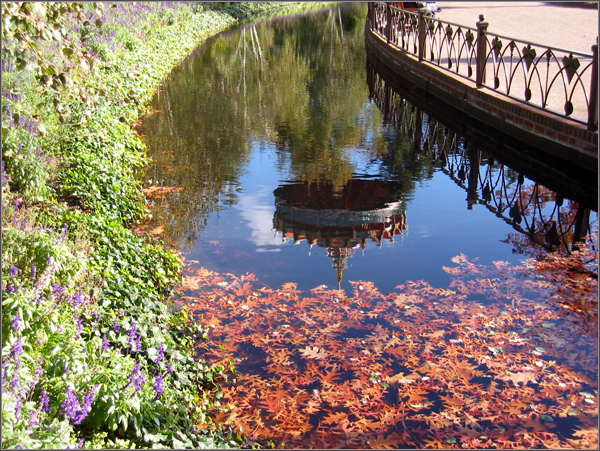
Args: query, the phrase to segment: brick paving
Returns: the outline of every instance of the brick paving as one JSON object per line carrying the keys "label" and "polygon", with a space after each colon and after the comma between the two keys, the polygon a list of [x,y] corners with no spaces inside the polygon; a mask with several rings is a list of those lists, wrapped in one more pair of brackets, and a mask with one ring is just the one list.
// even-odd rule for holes
{"label": "brick paving", "polygon": [[[587,6],[582,2],[534,2],[502,1],[466,2],[440,1],[437,5],[443,10],[436,16],[440,20],[475,28],[480,14],[485,14],[485,20],[489,23],[488,32],[534,43],[570,50],[591,53],[591,47],[598,42],[598,31],[599,23],[598,6]],[[576,91],[573,100],[574,110],[571,117],[587,121],[587,107],[581,91]],[[554,89],[547,100],[549,108],[563,113],[565,100],[558,89]],[[517,76],[510,91],[520,98],[524,98],[525,84]],[[586,73],[583,77],[584,84],[588,90],[591,83],[590,74]],[[491,63],[488,67],[488,75],[492,72]],[[538,103],[538,99],[533,98],[531,102]]]}
{"label": "brick paving", "polygon": [[485,14],[489,24],[488,32],[545,45],[583,52],[591,53],[591,46],[597,43],[599,23],[598,6],[584,6],[583,2],[531,2],[509,1],[488,1],[472,2],[440,1],[436,4],[443,10],[436,16],[442,20],[474,28],[480,14]]}

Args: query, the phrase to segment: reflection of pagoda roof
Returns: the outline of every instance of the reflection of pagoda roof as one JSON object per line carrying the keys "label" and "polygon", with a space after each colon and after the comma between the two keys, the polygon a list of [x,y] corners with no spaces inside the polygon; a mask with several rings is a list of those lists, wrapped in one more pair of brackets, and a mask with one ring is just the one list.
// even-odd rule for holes
{"label": "reflection of pagoda roof", "polygon": [[275,190],[276,208],[274,219],[274,228],[283,234],[284,240],[293,239],[295,244],[306,239],[310,245],[330,248],[364,248],[368,238],[380,243],[384,239],[393,240],[395,235],[406,229],[406,222],[402,202],[397,200],[385,182],[377,180],[352,179],[338,192],[334,192],[333,184],[329,182],[297,183],[280,186]]}
{"label": "reflection of pagoda roof", "polygon": [[276,200],[276,205],[281,206],[295,207],[303,209],[324,210],[331,210],[370,211],[388,207],[389,205],[397,202],[401,195],[393,189],[393,183],[380,180],[362,179],[350,179],[342,189],[336,190],[334,184],[328,181],[320,182],[286,184],[278,187],[274,192]]}
{"label": "reflection of pagoda roof", "polygon": [[[385,239],[394,240],[394,236],[400,234],[407,228],[405,214],[398,208],[399,204],[396,208],[356,214],[341,212],[336,216],[328,215],[323,218],[314,210],[303,211],[299,209],[284,209],[277,207],[274,219],[274,226],[278,232],[282,232],[284,240],[293,240],[295,244],[307,239],[310,246],[316,245],[320,247],[333,248],[346,248],[353,249],[359,247],[364,248],[368,239],[380,243]],[[338,225],[333,221],[339,220]],[[332,210],[326,210],[329,214]]]}
{"label": "reflection of pagoda roof", "polygon": [[342,281],[342,272],[347,266],[347,259],[353,256],[356,248],[365,249],[368,239],[377,242],[380,247],[384,239],[394,240],[394,236],[401,234],[407,227],[405,214],[402,201],[398,200],[399,194],[393,192],[391,183],[378,180],[352,179],[340,190],[334,190],[334,185],[330,182],[299,183],[283,185],[275,189],[276,209],[273,221],[275,229],[283,234],[283,241],[292,241],[296,244],[306,240],[311,247],[315,245],[327,249],[327,256],[334,258],[333,266],[338,274],[338,282]]}

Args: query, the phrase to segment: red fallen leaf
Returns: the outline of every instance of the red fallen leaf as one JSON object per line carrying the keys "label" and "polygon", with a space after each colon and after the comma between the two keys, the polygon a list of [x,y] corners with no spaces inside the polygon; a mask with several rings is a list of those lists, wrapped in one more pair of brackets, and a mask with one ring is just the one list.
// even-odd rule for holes
{"label": "red fallen leaf", "polygon": [[323,359],[327,357],[327,353],[324,349],[320,349],[316,346],[312,347],[307,346],[300,352],[306,357],[312,359]]}
{"label": "red fallen leaf", "polygon": [[164,234],[164,225],[161,225],[153,229],[148,233],[151,235],[156,236]]}
{"label": "red fallen leaf", "polygon": [[211,278],[209,282],[210,284],[215,285],[219,283],[223,282],[226,280],[222,277],[218,276]]}
{"label": "red fallen leaf", "polygon": [[185,188],[181,187],[166,187],[154,186],[150,186],[141,190],[144,194],[149,197],[160,198],[165,198],[160,195],[168,193],[181,191]]}
{"label": "red fallen leaf", "polygon": [[368,442],[368,446],[369,444],[372,449],[396,449],[399,444],[397,435],[391,434],[387,436],[381,435],[375,439]]}

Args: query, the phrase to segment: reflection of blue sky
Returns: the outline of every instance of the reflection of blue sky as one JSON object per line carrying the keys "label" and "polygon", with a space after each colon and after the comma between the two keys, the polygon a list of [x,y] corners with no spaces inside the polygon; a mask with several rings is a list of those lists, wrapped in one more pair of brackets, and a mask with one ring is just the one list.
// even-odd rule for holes
{"label": "reflection of blue sky", "polygon": [[275,210],[273,199],[273,188],[269,186],[249,186],[248,188],[252,190],[252,194],[241,193],[238,198],[238,202],[235,207],[241,211],[241,217],[245,220],[250,232],[250,241],[254,243],[257,247],[257,252],[278,252],[280,249],[272,247],[282,245],[281,238],[277,238],[273,229],[273,218]]}
{"label": "reflection of blue sky", "polygon": [[275,164],[275,152],[274,147],[271,143],[254,141],[251,145],[252,149],[249,162],[244,175],[240,181],[241,191],[238,195],[238,201],[234,207],[238,209],[250,232],[249,240],[257,247],[256,252],[279,252],[282,240],[276,236],[273,226],[273,218],[275,210],[273,190],[280,184]]}

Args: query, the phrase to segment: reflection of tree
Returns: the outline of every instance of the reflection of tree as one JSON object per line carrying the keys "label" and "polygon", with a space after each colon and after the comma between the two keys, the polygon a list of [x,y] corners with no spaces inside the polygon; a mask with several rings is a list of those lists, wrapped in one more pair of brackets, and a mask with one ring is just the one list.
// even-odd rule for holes
{"label": "reflection of tree", "polygon": [[177,68],[154,100],[153,108],[159,112],[145,119],[142,129],[155,164],[145,176],[154,184],[185,187],[183,191],[169,197],[170,202],[156,205],[154,215],[164,217],[166,235],[175,241],[192,240],[202,230],[209,214],[216,209],[217,202],[232,203],[236,201],[236,189],[252,146],[266,141],[275,147],[283,177],[301,181],[329,181],[340,191],[356,170],[351,157],[359,153],[375,162],[390,151],[392,155],[377,169],[386,171],[393,165],[395,175],[406,180],[408,190],[414,184],[413,163],[408,156],[410,148],[393,130],[381,124],[380,113],[367,101],[368,92],[364,82],[364,29],[365,5],[351,5],[322,13],[251,26],[215,38]]}

